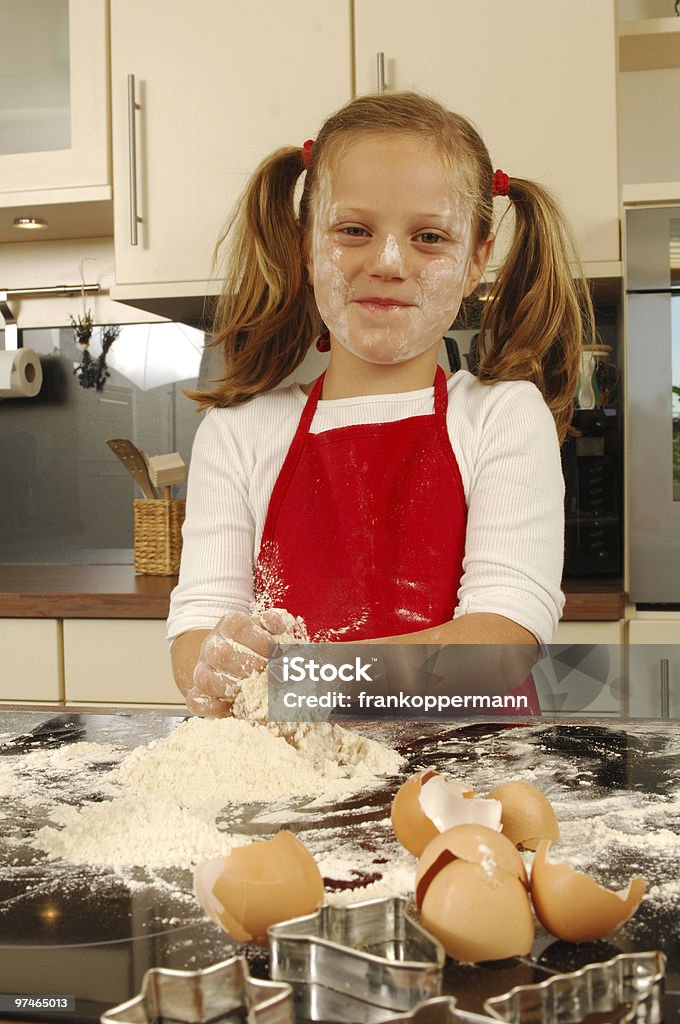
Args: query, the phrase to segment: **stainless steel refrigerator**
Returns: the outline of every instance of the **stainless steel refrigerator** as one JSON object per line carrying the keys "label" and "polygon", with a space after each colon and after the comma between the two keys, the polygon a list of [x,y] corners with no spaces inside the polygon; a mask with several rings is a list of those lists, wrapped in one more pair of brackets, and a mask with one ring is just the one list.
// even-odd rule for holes
{"label": "stainless steel refrigerator", "polygon": [[637,604],[680,605],[680,205],[626,210],[627,403],[629,555],[631,600]]}

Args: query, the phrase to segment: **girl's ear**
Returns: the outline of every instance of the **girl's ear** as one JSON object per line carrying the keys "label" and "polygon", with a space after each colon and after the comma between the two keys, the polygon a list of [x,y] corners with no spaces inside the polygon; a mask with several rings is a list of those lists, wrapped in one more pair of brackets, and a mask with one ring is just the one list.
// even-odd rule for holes
{"label": "girl's ear", "polygon": [[471,258],[466,282],[464,290],[464,297],[468,297],[477,287],[481,279],[491,254],[495,239],[494,235],[490,234],[484,243],[483,243],[476,249]]}

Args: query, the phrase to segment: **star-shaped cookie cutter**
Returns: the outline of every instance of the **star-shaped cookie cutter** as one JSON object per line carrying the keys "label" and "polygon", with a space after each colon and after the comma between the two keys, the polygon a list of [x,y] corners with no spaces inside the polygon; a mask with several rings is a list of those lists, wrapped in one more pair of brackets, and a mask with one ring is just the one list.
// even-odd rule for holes
{"label": "star-shaped cookie cutter", "polygon": [[410,1010],[416,1003],[440,994],[445,954],[441,944],[406,914],[407,900],[391,897],[360,902],[343,907],[324,906],[316,913],[277,924],[269,927],[271,977],[275,979],[337,993],[372,1006],[398,1012]]}
{"label": "star-shaped cookie cutter", "polygon": [[218,1024],[223,1020],[232,1024],[294,1024],[293,991],[288,984],[251,978],[245,957],[236,956],[202,970],[187,971],[164,968],[153,968],[145,973],[140,994],[103,1014],[100,1019],[103,1024],[154,1024],[159,1021],[181,1024]]}
{"label": "star-shaped cookie cutter", "polygon": [[659,1024],[663,1018],[662,1003],[666,957],[661,951],[621,953],[607,961],[589,964],[576,971],[552,976],[543,982],[517,986],[505,994],[487,999],[483,1007],[492,1017],[513,1024],[569,1024],[584,1020],[591,1014],[606,1014],[606,1020],[619,1022],[634,1021],[638,1024]]}

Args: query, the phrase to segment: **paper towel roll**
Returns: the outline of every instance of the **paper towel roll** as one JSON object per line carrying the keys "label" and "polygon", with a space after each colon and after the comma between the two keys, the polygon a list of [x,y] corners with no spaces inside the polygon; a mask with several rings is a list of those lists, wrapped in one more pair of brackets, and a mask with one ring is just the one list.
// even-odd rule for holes
{"label": "paper towel roll", "polygon": [[0,350],[0,398],[31,398],[36,396],[40,390],[42,383],[42,369],[38,355],[31,349],[20,348],[15,350]]}

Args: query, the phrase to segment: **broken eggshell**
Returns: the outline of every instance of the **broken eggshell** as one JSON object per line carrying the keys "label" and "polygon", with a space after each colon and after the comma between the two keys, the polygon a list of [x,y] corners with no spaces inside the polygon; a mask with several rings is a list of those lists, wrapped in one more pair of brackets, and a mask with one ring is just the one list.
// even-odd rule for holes
{"label": "broken eggshell", "polygon": [[646,890],[646,881],[640,875],[632,877],[627,889],[619,892],[607,889],[592,878],[566,864],[549,863],[546,858],[551,845],[550,840],[542,840],[535,854],[531,874],[531,894],[537,916],[546,929],[559,938],[571,942],[583,942],[599,939],[607,935],[629,918],[636,911]]}
{"label": "broken eggshell", "polygon": [[420,912],[420,923],[441,942],[448,955],[460,961],[472,963],[525,955],[530,951],[534,936],[533,918],[527,890],[528,883],[523,861],[511,841],[493,829],[481,825],[469,824],[447,830],[429,843],[419,862],[416,878],[416,899]]}
{"label": "broken eggshell", "polygon": [[197,864],[194,870],[194,892],[206,913],[235,940],[253,942],[263,945],[267,943],[267,929],[271,924],[315,912],[324,900],[323,880],[314,858],[301,841],[289,831],[281,830],[274,838],[235,848],[227,856]]}
{"label": "broken eggshell", "polygon": [[503,832],[516,846],[535,851],[542,838],[556,842],[559,838],[559,827],[555,813],[549,801],[537,788],[525,782],[512,780],[495,787],[486,797],[500,801],[502,808],[501,823]]}
{"label": "broken eggshell", "polygon": [[439,834],[453,827],[472,822],[481,824],[500,831],[501,806],[499,801],[476,798],[474,792],[469,786],[432,771],[425,771],[413,776],[404,783],[397,792],[392,803],[391,818],[393,829],[398,840],[407,850],[416,856],[420,856],[427,845]]}

